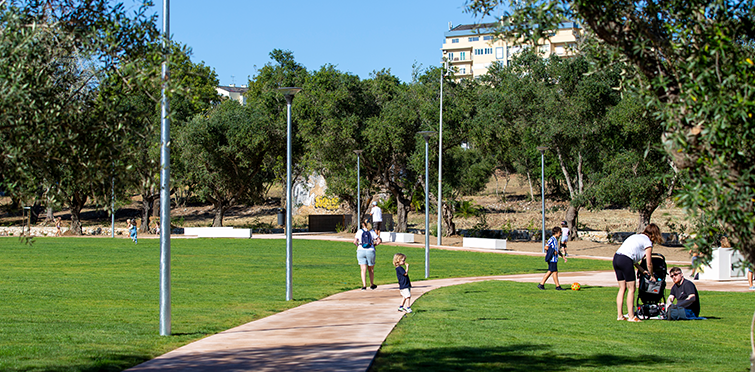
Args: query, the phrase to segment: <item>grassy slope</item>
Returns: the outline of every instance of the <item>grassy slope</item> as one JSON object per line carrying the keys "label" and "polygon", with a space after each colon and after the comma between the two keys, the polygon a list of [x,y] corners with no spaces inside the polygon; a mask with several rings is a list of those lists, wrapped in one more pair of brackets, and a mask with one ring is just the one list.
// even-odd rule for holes
{"label": "grassy slope", "polygon": [[[137,246],[127,239],[91,238],[40,238],[31,246],[21,245],[16,238],[0,238],[0,371],[82,371],[119,370],[142,362],[194,340],[331,294],[361,286],[353,245],[348,243],[296,240],[294,244],[293,301],[285,302],[285,242],[281,240],[177,239],[172,241],[172,337],[158,337],[159,307],[159,241],[142,239]],[[486,253],[431,251],[431,278],[537,272],[544,271],[543,258]],[[417,268],[424,264],[423,247],[385,247],[378,248],[377,284],[392,283],[396,280],[390,257],[400,249]],[[561,271],[608,269],[611,263],[576,259],[560,267]]]}
{"label": "grassy slope", "polygon": [[749,327],[755,302],[751,293],[701,292],[702,312],[709,320],[674,322],[651,320],[638,324],[614,321],[616,288],[585,287],[580,291],[540,291],[530,284],[507,282],[484,282],[437,289],[423,296],[413,307],[415,313],[404,318],[387,339],[370,371],[545,371],[607,371],[649,370],[656,371],[749,371]]}

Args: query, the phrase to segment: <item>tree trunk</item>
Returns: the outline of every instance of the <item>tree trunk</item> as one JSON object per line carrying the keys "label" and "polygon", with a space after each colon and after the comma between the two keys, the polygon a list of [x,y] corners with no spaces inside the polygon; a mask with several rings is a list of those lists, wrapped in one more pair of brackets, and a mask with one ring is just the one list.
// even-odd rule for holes
{"label": "tree trunk", "polygon": [[[222,202],[217,202],[219,203],[214,204],[214,215],[212,227],[223,227],[223,219],[225,212],[231,207]],[[286,228],[290,228],[287,225]],[[293,220],[292,223],[293,225]]]}
{"label": "tree trunk", "polygon": [[453,208],[449,207],[449,203],[443,203],[442,210],[442,217],[444,224],[445,236],[449,236],[456,235],[455,223],[453,219]]}
{"label": "tree trunk", "polygon": [[535,200],[533,186],[532,188],[532,183],[530,173],[531,172],[527,171],[527,177],[530,193],[531,199],[529,199],[533,201]]}
{"label": "tree trunk", "polygon": [[652,214],[653,214],[659,204],[657,203],[650,203],[650,205],[647,205],[643,208],[638,211],[638,217],[639,217],[637,230],[635,231],[638,233],[642,233],[646,227],[650,224]]}
{"label": "tree trunk", "polygon": [[396,232],[403,233],[407,232],[408,224],[408,214],[411,208],[410,201],[402,200],[404,199],[396,195],[397,209],[397,221]]}
{"label": "tree trunk", "polygon": [[87,196],[83,195],[75,191],[70,201],[71,225],[70,230],[72,234],[77,235],[82,235],[82,225],[80,219],[80,214],[88,198]]}
{"label": "tree trunk", "polygon": [[148,195],[142,195],[142,223],[139,229],[139,233],[149,233],[150,219],[152,215],[152,208],[156,199],[160,200],[159,199],[159,195],[152,193]]}
{"label": "tree trunk", "polygon": [[578,214],[580,208],[569,205],[568,210],[567,208],[565,219],[567,223],[567,227],[569,230],[569,241],[575,240],[579,240],[577,224]]}
{"label": "tree trunk", "polygon": [[[47,225],[49,223],[54,225],[54,221],[55,219],[54,215],[54,211],[53,207],[48,205],[47,207],[46,208],[45,225]],[[49,198],[48,200],[48,204],[49,204]]]}

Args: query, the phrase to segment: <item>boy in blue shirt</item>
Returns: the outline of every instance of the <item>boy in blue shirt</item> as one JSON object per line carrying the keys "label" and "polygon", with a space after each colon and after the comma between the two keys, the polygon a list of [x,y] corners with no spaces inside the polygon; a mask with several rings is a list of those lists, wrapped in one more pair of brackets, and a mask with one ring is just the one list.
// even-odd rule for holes
{"label": "boy in blue shirt", "polygon": [[[397,279],[398,279],[400,292],[402,296],[402,302],[398,309],[399,312],[413,313],[410,306],[411,302],[411,283],[407,273],[409,264],[406,261],[406,256],[401,253],[395,253],[393,260],[394,266],[396,267]],[[406,266],[405,270],[402,265]]]}
{"label": "boy in blue shirt", "polygon": [[562,235],[562,231],[560,227],[554,227],[552,230],[552,236],[546,244],[547,248],[545,261],[548,263],[548,270],[538,286],[538,289],[545,290],[544,284],[552,274],[556,286],[555,290],[566,290],[559,285],[557,264],[559,255],[564,257],[564,262],[566,262],[567,258],[563,256],[559,249],[559,239]]}

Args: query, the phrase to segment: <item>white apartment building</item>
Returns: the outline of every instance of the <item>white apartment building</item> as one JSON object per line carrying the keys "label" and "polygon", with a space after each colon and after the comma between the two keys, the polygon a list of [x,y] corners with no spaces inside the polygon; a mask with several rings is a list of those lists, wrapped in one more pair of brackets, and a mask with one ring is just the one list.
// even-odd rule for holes
{"label": "white apartment building", "polygon": [[[487,73],[489,67],[494,63],[499,62],[505,65],[509,64],[513,56],[522,50],[522,46],[516,45],[510,41],[496,40],[494,36],[494,30],[500,24],[496,23],[461,25],[453,27],[449,22],[449,29],[445,34],[445,39],[442,48],[444,58],[454,70],[457,78],[477,78]],[[564,22],[550,36],[549,40],[540,40],[537,47],[541,55],[546,58],[553,54],[563,57],[573,56],[577,53],[576,48],[577,41],[583,31],[576,22]]]}
{"label": "white apartment building", "polygon": [[247,85],[241,85],[241,87],[236,87],[235,83],[228,86],[219,86],[215,88],[218,94],[228,98],[234,100],[238,101],[241,105],[245,105],[246,101],[246,96],[245,98],[244,93],[248,91]]}

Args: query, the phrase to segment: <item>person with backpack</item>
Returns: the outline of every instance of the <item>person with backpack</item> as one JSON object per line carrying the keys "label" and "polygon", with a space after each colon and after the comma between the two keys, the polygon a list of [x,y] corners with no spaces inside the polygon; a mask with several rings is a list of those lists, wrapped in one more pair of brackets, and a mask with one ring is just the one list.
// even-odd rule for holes
{"label": "person with backpack", "polygon": [[375,246],[380,244],[381,241],[378,235],[372,230],[368,229],[368,221],[366,218],[362,223],[362,228],[357,231],[355,237],[354,244],[357,245],[357,257],[361,270],[362,290],[366,290],[366,273],[369,271],[370,289],[374,290],[378,287],[374,283],[374,269],[376,254]]}

